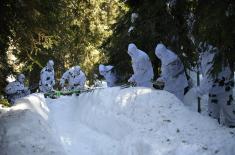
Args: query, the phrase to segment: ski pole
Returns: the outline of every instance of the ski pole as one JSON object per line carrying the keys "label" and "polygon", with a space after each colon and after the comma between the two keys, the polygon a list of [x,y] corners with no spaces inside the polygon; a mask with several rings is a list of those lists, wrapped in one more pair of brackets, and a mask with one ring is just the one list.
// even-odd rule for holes
{"label": "ski pole", "polygon": [[[200,84],[199,70],[199,66],[197,64],[197,86],[201,85]],[[200,97],[197,98],[198,106],[198,112],[201,113],[201,101]]]}

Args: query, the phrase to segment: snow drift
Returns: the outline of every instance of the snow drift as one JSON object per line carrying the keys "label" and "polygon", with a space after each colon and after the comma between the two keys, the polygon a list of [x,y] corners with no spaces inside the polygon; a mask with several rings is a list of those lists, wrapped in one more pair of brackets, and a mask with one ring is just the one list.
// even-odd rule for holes
{"label": "snow drift", "polygon": [[[4,153],[10,155],[16,153],[9,150],[16,150],[18,155],[29,154],[36,154],[31,151],[43,150],[45,154],[62,154],[75,155],[79,154],[86,155],[180,155],[184,154],[191,155],[196,155],[200,154],[207,155],[219,154],[217,155],[235,154],[235,130],[220,126],[215,120],[197,113],[189,110],[173,95],[164,91],[160,91],[144,88],[133,88],[121,89],[117,87],[103,89],[88,93],[81,94],[80,96],[65,96],[58,99],[43,99],[40,94],[31,95],[23,99],[15,106],[0,116],[0,150]],[[19,108],[22,111],[28,111],[26,115],[18,115]],[[33,149],[32,144],[36,147],[41,149]],[[27,147],[21,147],[22,144]]]}
{"label": "snow drift", "polygon": [[47,123],[49,109],[48,109],[42,94],[33,94],[27,97],[19,99],[16,103],[16,105],[9,109],[0,109],[0,154],[3,155],[61,155],[66,154],[59,140],[52,130],[51,126]]}

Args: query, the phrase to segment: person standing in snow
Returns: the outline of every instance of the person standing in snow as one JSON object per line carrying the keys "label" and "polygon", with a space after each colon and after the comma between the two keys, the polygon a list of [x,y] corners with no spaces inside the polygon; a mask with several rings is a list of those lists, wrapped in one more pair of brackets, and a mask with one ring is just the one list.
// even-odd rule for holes
{"label": "person standing in snow", "polygon": [[158,77],[157,82],[164,83],[164,90],[165,90],[173,94],[181,100],[183,100],[184,94],[184,89],[188,86],[188,82],[186,77],[183,63],[181,61],[177,55],[170,50],[166,48],[163,44],[159,43],[156,47],[155,49],[155,53],[157,57],[161,60],[161,74],[159,78]]}
{"label": "person standing in snow", "polygon": [[68,70],[63,74],[61,79],[60,81],[60,85],[63,89],[66,81],[68,82],[68,86],[64,89],[67,90],[76,90],[83,89],[85,85],[86,79],[86,78],[85,74],[81,71],[80,66],[75,66],[73,67]]}
{"label": "person standing in snow", "polygon": [[40,92],[47,93],[53,91],[53,86],[55,85],[54,72],[54,67],[53,69],[54,64],[53,60],[49,60],[46,67],[45,67],[41,70],[40,77],[39,86]]}
{"label": "person standing in snow", "polygon": [[11,104],[14,104],[16,99],[23,97],[24,97],[30,94],[30,90],[26,87],[24,86],[24,82],[25,78],[24,74],[20,74],[17,76],[17,80],[8,84],[5,89],[5,91],[7,95],[9,100],[10,100]]}
{"label": "person standing in snow", "polygon": [[109,87],[114,87],[116,84],[117,79],[115,73],[113,71],[113,66],[110,65],[106,66],[102,64],[100,65],[99,66],[99,71],[100,75],[104,76],[105,79],[107,83],[108,88]]}
{"label": "person standing in snow", "polygon": [[154,76],[152,64],[148,55],[144,52],[138,49],[135,44],[131,43],[128,46],[128,53],[130,56],[132,60],[132,66],[134,74],[129,78],[128,82],[134,83],[137,85],[135,86],[145,87],[149,87],[151,88],[153,86],[152,81]]}
{"label": "person standing in snow", "polygon": [[227,62],[223,64],[221,64],[222,66],[222,70],[217,74],[212,76],[212,72],[215,58],[218,53],[218,49],[206,43],[201,43],[199,46],[199,50],[200,54],[199,59],[200,72],[201,72],[203,78],[201,82],[200,86],[194,88],[190,91],[194,91],[194,96],[201,97],[206,94],[209,94],[208,106],[208,110],[209,116],[210,116],[216,119],[222,124],[232,127],[235,127],[235,104],[233,98],[233,93],[234,81],[232,72]]}

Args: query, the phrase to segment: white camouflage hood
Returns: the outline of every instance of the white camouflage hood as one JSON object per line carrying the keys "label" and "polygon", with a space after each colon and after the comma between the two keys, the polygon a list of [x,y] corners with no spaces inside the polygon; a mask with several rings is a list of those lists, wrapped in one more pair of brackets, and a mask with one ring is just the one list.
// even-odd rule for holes
{"label": "white camouflage hood", "polygon": [[167,49],[164,45],[160,43],[161,44],[158,44],[155,50],[155,52],[156,56],[160,59],[162,64],[165,65],[167,65],[177,59],[177,55],[171,51]]}

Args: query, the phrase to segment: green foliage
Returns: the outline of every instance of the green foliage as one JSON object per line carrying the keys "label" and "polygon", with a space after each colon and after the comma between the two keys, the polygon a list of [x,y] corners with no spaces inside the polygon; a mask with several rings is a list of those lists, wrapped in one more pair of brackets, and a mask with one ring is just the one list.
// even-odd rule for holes
{"label": "green foliage", "polygon": [[[169,5],[170,0],[129,0],[125,3],[121,0],[55,0],[51,1],[47,0],[34,0],[30,1],[20,0],[2,0],[0,7],[0,78],[5,79],[10,74],[21,72],[25,73],[29,80],[29,84],[38,83],[40,71],[49,59],[54,59],[55,63],[56,78],[59,79],[64,71],[70,67],[76,65],[80,65],[85,72],[91,84],[93,79],[93,74],[98,72],[97,68],[100,63],[105,63],[114,65],[117,69],[118,74],[125,80],[129,77],[132,71],[130,58],[127,53],[127,45],[132,42],[136,44],[138,48],[148,53],[153,64],[156,75],[158,77],[160,63],[154,53],[157,43],[161,42],[178,54],[185,65],[188,68],[196,64],[198,55],[197,50],[198,43],[205,41],[219,48],[219,53],[215,64],[220,64],[228,59],[230,64],[234,64],[235,56],[234,52],[235,48],[235,1],[207,0],[177,0],[173,5]],[[138,13],[139,16],[134,23],[131,23],[131,13]],[[7,84],[5,80],[0,81],[1,94],[3,94],[3,89]],[[14,55],[16,58],[13,63],[9,61],[9,55]],[[188,21],[191,14],[194,16],[192,24],[189,26]],[[132,25],[135,28],[129,34],[128,31]],[[221,65],[217,65],[214,69],[218,70]]]}
{"label": "green foliage", "polygon": [[[92,81],[93,75],[94,72],[99,63],[108,61],[103,51],[100,47],[104,40],[108,37],[112,35],[111,25],[115,23],[120,13],[124,10],[123,3],[118,1],[106,0],[92,0],[88,1],[72,0],[71,1],[63,0],[48,1],[48,0],[31,1],[17,0],[18,1],[9,0],[11,1],[3,0],[0,10],[1,12],[1,32],[0,37],[1,45],[0,49],[1,51],[1,64],[0,72],[6,74],[2,74],[2,79],[6,79],[6,76],[14,72],[24,72],[29,79],[30,84],[38,82],[40,71],[49,59],[54,59],[57,78],[58,80],[62,73],[68,68],[75,65],[80,65],[87,75],[89,80]],[[8,55],[9,47],[14,48],[9,52],[17,58],[12,64],[8,60]],[[3,82],[1,89],[5,87],[6,82]],[[11,64],[14,69],[10,68]]]}
{"label": "green foliage", "polygon": [[[156,73],[158,74],[160,64],[159,61],[154,54],[154,49],[157,43],[162,42],[177,54],[181,59],[185,65],[186,68],[190,68],[198,63],[198,56],[199,54],[197,50],[198,44],[206,41],[219,49],[219,53],[216,57],[213,73],[218,73],[220,70],[223,63],[229,60],[230,64],[233,64],[235,60],[234,46],[235,38],[234,34],[235,29],[234,24],[235,7],[234,2],[228,1],[212,0],[214,1],[182,0],[173,1],[157,0],[142,1],[136,0],[128,0],[127,3],[129,7],[129,11],[121,17],[118,23],[114,25],[115,32],[104,45],[109,52],[110,58],[109,63],[116,64],[120,72],[122,73],[130,74],[131,70],[130,58],[127,54],[127,47],[130,42],[134,42],[142,50],[147,52],[151,59]],[[135,13],[133,12],[140,14],[137,20],[133,25],[131,22],[131,13]],[[129,34],[128,33],[129,26],[134,26],[134,30]],[[173,4],[167,3],[169,2],[173,2]]]}
{"label": "green foliage", "polygon": [[[188,33],[186,24],[185,13],[184,9],[188,6],[184,3],[179,3],[173,8],[169,8],[165,0],[136,1],[129,0],[128,3],[129,7],[129,11],[119,19],[119,22],[114,26],[115,32],[104,45],[109,52],[110,58],[109,63],[116,65],[118,69],[122,74],[127,75],[131,73],[131,68],[130,59],[127,53],[127,48],[128,44],[132,42],[136,44],[138,48],[144,51],[149,55],[154,67],[155,73],[159,74],[159,70],[160,62],[156,57],[154,52],[157,44],[161,42],[166,45],[180,56],[184,63],[190,66],[195,58],[194,53],[195,49],[187,35]],[[139,16],[136,21],[132,25],[131,20],[131,13],[138,13]],[[133,25],[134,30],[128,33],[128,29]],[[125,79],[129,77],[125,77]]]}
{"label": "green foliage", "polygon": [[11,105],[8,101],[7,99],[0,99],[0,105],[3,105],[5,107],[10,107]]}
{"label": "green foliage", "polygon": [[[55,47],[57,57],[60,59],[60,62],[64,62],[62,68],[67,68],[79,64],[86,74],[89,80],[92,81],[93,75],[96,70],[97,73],[97,67],[99,63],[103,63],[107,62],[107,56],[100,47],[105,40],[112,35],[113,31],[112,32],[111,26],[115,23],[118,16],[124,9],[123,4],[117,1],[108,0],[98,0],[84,1],[74,0],[72,1],[65,1],[63,10],[60,15],[60,19],[63,24],[60,25],[60,30],[58,34],[58,46]],[[64,71],[64,69],[61,70]]]}
{"label": "green foliage", "polygon": [[[0,44],[5,46],[0,48],[2,55],[1,60],[5,60],[3,61],[5,67],[0,68],[0,72],[7,72],[7,74],[0,74],[4,76],[0,79],[6,79],[6,76],[12,73],[17,72],[23,72],[27,75],[33,75],[29,78],[34,80],[31,82],[38,82],[40,69],[43,63],[47,61],[44,56],[51,57],[52,53],[45,49],[52,47],[53,35],[53,29],[56,25],[57,18],[56,15],[60,7],[59,4],[59,0],[51,1],[42,0],[38,1],[24,1],[3,0],[1,3],[1,18],[0,27],[5,29],[1,29],[1,38],[4,38]],[[10,63],[8,59],[9,57],[9,52],[16,57],[16,61]],[[29,74],[32,72],[38,72],[36,75]],[[2,86],[1,88],[4,88],[6,84],[6,81]],[[36,65],[40,67],[32,67]]]}
{"label": "green foliage", "polygon": [[221,69],[222,68],[221,66],[229,61],[230,64],[232,69],[235,61],[235,26],[234,28],[235,22],[235,2],[233,1],[224,1],[216,0],[208,1],[210,0],[206,0],[204,1],[198,1],[195,12],[196,18],[194,33],[194,34],[197,39],[197,40],[204,41],[208,42],[219,49],[219,52],[216,58],[214,68],[214,73],[218,73]]}

